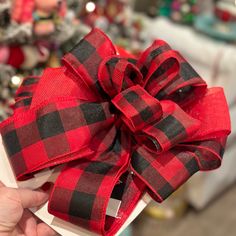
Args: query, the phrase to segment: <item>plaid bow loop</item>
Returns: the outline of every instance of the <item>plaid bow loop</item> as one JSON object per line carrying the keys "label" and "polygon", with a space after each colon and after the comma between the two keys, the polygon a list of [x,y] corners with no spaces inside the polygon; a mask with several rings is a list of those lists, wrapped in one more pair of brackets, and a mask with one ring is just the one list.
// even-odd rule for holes
{"label": "plaid bow loop", "polygon": [[99,68],[98,75],[98,80],[101,86],[106,93],[112,98],[117,95],[122,91],[137,84],[142,84],[143,80],[143,77],[141,73],[137,67],[131,62],[127,59],[119,56],[113,56],[106,58],[101,64]]}
{"label": "plaid bow loop", "polygon": [[[154,50],[148,49],[148,56],[146,60],[152,59],[150,63],[144,62],[148,71],[147,75],[141,73],[142,69],[140,71],[135,62],[130,62],[129,59],[123,58],[119,56],[111,56],[103,60],[98,71],[98,81],[105,92],[112,98],[111,102],[121,113],[121,119],[134,134],[135,132],[134,138],[148,149],[155,151],[160,151],[167,150],[177,143],[183,140],[194,133],[198,127],[199,123],[198,121],[193,119],[186,114],[175,104],[173,104],[169,101],[167,106],[163,106],[166,108],[165,115],[166,117],[170,114],[182,114],[182,124],[188,132],[183,131],[171,140],[167,139],[163,140],[159,138],[160,134],[156,128],[154,128],[163,117],[163,112],[162,103],[148,93],[144,86],[144,75],[146,84],[155,77],[158,82],[160,76],[165,73],[164,81],[170,81],[178,75],[180,66],[179,65],[179,57],[174,51],[165,46],[161,55],[160,46],[154,45]],[[170,121],[169,125],[173,129],[179,128],[177,124]],[[137,64],[141,68],[143,68],[140,60]],[[170,61],[174,59],[175,67]]]}
{"label": "plaid bow loop", "polygon": [[121,118],[128,127],[133,132],[141,131],[145,127],[154,123],[158,122],[161,118],[163,113],[161,104],[158,100],[154,98],[143,89],[140,85],[136,85],[129,88],[120,93],[113,98],[112,102],[115,106],[121,113]]}
{"label": "plaid bow loop", "polygon": [[185,59],[176,51],[171,49],[171,48],[165,41],[159,40],[155,40],[152,45],[143,52],[137,62],[137,66],[142,73],[143,77],[143,83],[146,90],[154,97],[160,100],[171,100],[181,105],[184,105],[197,99],[197,97],[201,97],[205,92],[207,86],[205,82]]}
{"label": "plaid bow loop", "polygon": [[[49,201],[49,213],[103,235],[114,235],[124,223],[132,212],[146,190],[156,201],[163,201],[197,171],[213,169],[220,166],[227,137],[230,132],[230,121],[227,103],[222,88],[207,89],[206,84],[184,58],[163,41],[157,40],[148,49],[143,52],[138,60],[117,55],[116,49],[108,37],[98,29],[94,29],[63,58],[64,67],[53,69],[47,69],[41,78],[29,78],[24,81],[17,93],[14,115],[0,125],[0,129],[5,147],[14,171],[18,179],[32,177],[34,172],[56,165],[65,164],[57,179]],[[108,216],[106,212],[110,198],[118,197],[121,201],[117,218]]]}

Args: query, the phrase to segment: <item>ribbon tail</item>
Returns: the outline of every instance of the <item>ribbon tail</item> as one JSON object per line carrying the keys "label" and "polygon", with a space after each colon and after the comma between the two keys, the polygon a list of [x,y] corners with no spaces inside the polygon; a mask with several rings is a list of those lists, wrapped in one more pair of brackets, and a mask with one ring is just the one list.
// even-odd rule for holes
{"label": "ribbon tail", "polygon": [[[172,193],[185,182],[195,173],[200,170],[205,171],[211,170],[220,167],[228,134],[230,133],[230,121],[227,104],[222,89],[216,88],[207,90],[207,93],[196,103],[192,105],[191,109],[186,109],[187,114],[196,119],[201,121],[200,127],[198,127],[197,132],[193,133],[180,143],[172,148],[169,146],[160,153],[148,151],[144,146],[139,148],[133,153],[131,162],[133,170],[148,187],[153,198],[160,202],[167,198]],[[168,136],[170,136],[170,132],[177,132],[178,127],[169,128],[168,124],[164,125],[167,129],[164,133]]]}
{"label": "ribbon tail", "polygon": [[198,171],[206,171],[218,168],[221,164],[223,154],[226,141],[226,136],[221,138],[187,144],[179,145],[172,149],[157,156],[156,154],[149,152],[143,148],[138,149],[133,155],[131,162],[134,173],[147,185],[150,194],[156,201],[161,202],[171,195],[176,190],[189,179],[192,175]]}
{"label": "ribbon tail", "polygon": [[[89,160],[79,160],[69,164],[63,169],[56,182],[49,202],[49,212],[54,215],[65,220],[84,227],[89,230],[97,233],[101,235],[114,235],[114,232],[120,228],[120,224],[125,221],[128,216],[127,210],[134,199],[132,198],[128,201],[122,201],[124,206],[121,206],[119,216],[121,215],[122,220],[112,217],[106,216],[107,207],[113,190],[119,183],[120,178],[126,173],[128,177],[126,182],[125,191],[122,198],[126,195],[137,198],[135,205],[140,197],[136,191],[130,191],[134,188],[129,189],[134,185],[132,182],[132,175],[127,173],[129,162],[128,141],[123,135],[118,133],[110,150],[96,155]],[[122,212],[126,212],[127,216],[123,216]],[[124,211],[121,210],[125,207]]]}

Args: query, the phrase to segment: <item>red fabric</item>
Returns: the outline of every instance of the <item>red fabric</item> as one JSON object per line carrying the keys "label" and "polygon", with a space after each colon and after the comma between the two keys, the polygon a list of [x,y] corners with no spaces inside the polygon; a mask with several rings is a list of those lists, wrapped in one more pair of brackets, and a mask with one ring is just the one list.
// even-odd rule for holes
{"label": "red fabric", "polygon": [[[125,222],[146,190],[157,201],[161,202],[165,199],[197,171],[214,169],[220,166],[227,137],[230,132],[230,122],[228,108],[222,88],[207,89],[206,84],[195,71],[178,52],[174,51],[163,41],[157,40],[147,50],[143,52],[138,60],[117,55],[116,49],[106,35],[95,28],[63,58],[64,67],[54,69],[47,69],[41,78],[35,77],[26,78],[17,93],[14,115],[2,123],[0,127],[5,147],[18,180],[31,177],[34,172],[49,167],[64,163],[66,164],[56,182],[49,201],[49,213],[103,235],[114,235]],[[106,208],[113,190],[121,179],[125,186],[118,218],[106,217]]]}
{"label": "red fabric", "polygon": [[18,23],[28,23],[33,21],[33,13],[35,6],[35,0],[13,0],[13,3],[11,15],[12,20]]}
{"label": "red fabric", "polygon": [[8,49],[10,49],[9,57],[7,63],[9,65],[10,65],[15,68],[19,69],[23,63],[25,59],[25,56],[23,51],[21,47],[17,46],[12,46]]}
{"label": "red fabric", "polygon": [[221,9],[217,7],[215,9],[215,15],[221,20],[227,22],[231,22],[229,21],[235,22],[236,20],[236,15],[235,15],[229,11],[227,10]]}

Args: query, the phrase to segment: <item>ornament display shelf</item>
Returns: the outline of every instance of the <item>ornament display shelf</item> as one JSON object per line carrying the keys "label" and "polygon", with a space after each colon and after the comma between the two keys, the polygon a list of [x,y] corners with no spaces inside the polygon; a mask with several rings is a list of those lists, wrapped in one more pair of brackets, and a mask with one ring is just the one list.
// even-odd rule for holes
{"label": "ornament display shelf", "polygon": [[202,209],[211,201],[220,195],[236,181],[236,174],[234,167],[236,152],[236,145],[235,141],[236,137],[236,125],[234,121],[236,117],[236,95],[235,91],[236,83],[235,77],[236,71],[236,49],[235,45],[217,41],[201,34],[190,27],[176,24],[164,18],[150,19],[146,18],[146,33],[147,37],[150,41],[147,45],[155,39],[158,38],[165,40],[174,48],[180,51],[199,73],[210,86],[222,86],[224,89],[230,109],[232,125],[232,132],[228,139],[228,146],[225,151],[226,151],[224,159],[222,163],[222,167],[214,172],[198,173],[187,183],[187,189],[186,193],[188,202],[197,209]]}

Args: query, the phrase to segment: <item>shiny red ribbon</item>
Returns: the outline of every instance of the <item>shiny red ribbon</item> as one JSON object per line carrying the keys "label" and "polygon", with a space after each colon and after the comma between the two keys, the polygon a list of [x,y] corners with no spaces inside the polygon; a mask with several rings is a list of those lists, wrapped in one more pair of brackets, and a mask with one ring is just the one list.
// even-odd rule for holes
{"label": "shiny red ribbon", "polygon": [[[94,29],[69,53],[63,59],[64,67],[46,70],[41,78],[33,77],[27,78],[17,92],[14,116],[2,123],[0,127],[4,144],[13,168],[18,179],[29,178],[36,171],[67,162],[56,182],[49,203],[49,213],[103,235],[114,235],[125,222],[146,190],[157,201],[163,201],[192,175],[199,170],[211,170],[220,166],[227,137],[230,132],[230,121],[227,103],[222,88],[207,89],[206,84],[178,52],[174,51],[164,41],[156,40],[137,60],[127,54],[125,56],[119,55],[108,37],[98,29]],[[119,184],[121,180],[125,186],[118,218],[106,216],[106,209],[111,196]]]}

